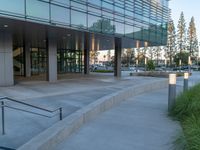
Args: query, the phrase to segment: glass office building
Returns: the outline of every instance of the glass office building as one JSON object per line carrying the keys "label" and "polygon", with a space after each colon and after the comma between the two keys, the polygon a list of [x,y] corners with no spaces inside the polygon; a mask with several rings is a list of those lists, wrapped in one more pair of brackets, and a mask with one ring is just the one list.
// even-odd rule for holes
{"label": "glass office building", "polygon": [[[3,70],[3,75],[0,75],[0,85],[12,85],[14,80],[14,75],[30,77],[29,76],[47,73],[47,80],[52,81],[57,80],[57,74],[63,73],[74,72],[87,74],[89,69],[89,50],[96,50],[115,49],[115,67],[115,75],[120,76],[120,54],[122,48],[133,48],[137,46],[143,46],[148,42],[148,46],[165,45],[167,38],[167,24],[169,15],[168,0],[0,0],[0,30],[1,34],[0,39],[1,46],[0,47],[0,69]],[[11,66],[7,67],[8,63]]]}

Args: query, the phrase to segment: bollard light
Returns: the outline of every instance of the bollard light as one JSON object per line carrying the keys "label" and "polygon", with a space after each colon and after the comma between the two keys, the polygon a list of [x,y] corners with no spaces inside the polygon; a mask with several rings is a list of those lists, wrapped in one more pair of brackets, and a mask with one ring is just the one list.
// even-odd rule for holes
{"label": "bollard light", "polygon": [[184,74],[184,83],[183,90],[186,91],[188,90],[188,82],[189,74],[190,73],[186,72]]}
{"label": "bollard light", "polygon": [[173,84],[172,85],[176,84],[176,74],[169,74],[169,84]]}
{"label": "bollard light", "polygon": [[186,72],[184,74],[184,79],[188,79],[189,78],[189,74],[190,73]]}
{"label": "bollard light", "polygon": [[176,92],[176,74],[169,74],[169,84],[168,99],[168,111],[170,111],[174,105],[175,104]]}
{"label": "bollard light", "polygon": [[136,60],[136,65],[138,65],[138,60]]}
{"label": "bollard light", "polygon": [[188,60],[188,65],[191,65],[191,57],[189,55]]}
{"label": "bollard light", "polygon": [[145,66],[147,63],[147,58],[145,56]]}

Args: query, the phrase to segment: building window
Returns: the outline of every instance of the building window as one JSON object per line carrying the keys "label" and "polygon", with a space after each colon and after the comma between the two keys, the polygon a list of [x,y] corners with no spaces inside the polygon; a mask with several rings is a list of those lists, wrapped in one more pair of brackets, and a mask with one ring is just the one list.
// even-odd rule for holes
{"label": "building window", "polygon": [[87,17],[86,13],[84,13],[77,11],[71,10],[71,24],[76,26],[80,28],[87,28]]}
{"label": "building window", "polygon": [[32,0],[26,0],[26,12],[27,17],[38,19],[42,20],[43,21],[49,21],[49,3],[40,1]]}
{"label": "building window", "polygon": [[54,5],[51,5],[51,21],[54,22],[66,24],[69,24],[70,22],[70,12],[68,8],[66,8]]}

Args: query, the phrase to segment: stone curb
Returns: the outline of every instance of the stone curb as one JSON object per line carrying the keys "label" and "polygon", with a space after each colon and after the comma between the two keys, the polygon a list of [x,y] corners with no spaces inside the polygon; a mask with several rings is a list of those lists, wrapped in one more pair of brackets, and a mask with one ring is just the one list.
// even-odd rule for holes
{"label": "stone curb", "polygon": [[58,122],[38,135],[31,139],[31,140],[20,147],[16,150],[50,150],[52,149],[58,144],[68,137],[85,123],[90,121],[90,120],[94,118],[101,113],[109,109],[130,97],[138,95],[143,93],[148,92],[159,89],[164,88],[168,86],[168,80],[166,79],[160,79],[162,80],[151,82],[153,83],[144,84],[127,88],[112,94],[103,97],[90,104],[70,115],[62,120],[62,121]]}

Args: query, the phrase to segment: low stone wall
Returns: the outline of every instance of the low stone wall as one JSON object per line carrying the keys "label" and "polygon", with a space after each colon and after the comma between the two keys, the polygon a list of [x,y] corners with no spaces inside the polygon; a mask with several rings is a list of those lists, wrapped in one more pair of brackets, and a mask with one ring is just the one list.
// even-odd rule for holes
{"label": "low stone wall", "polygon": [[83,124],[89,121],[94,118],[101,113],[117,105],[128,98],[134,96],[144,93],[159,89],[164,88],[168,86],[168,80],[166,79],[158,79],[160,80],[151,83],[145,84],[141,84],[137,86],[129,87],[125,89],[115,93],[105,96],[101,98],[81,109],[72,114],[61,121],[55,124],[38,135],[25,144],[18,148],[18,150],[50,150],[54,148],[58,144],[68,137],[75,131],[80,128]]}

